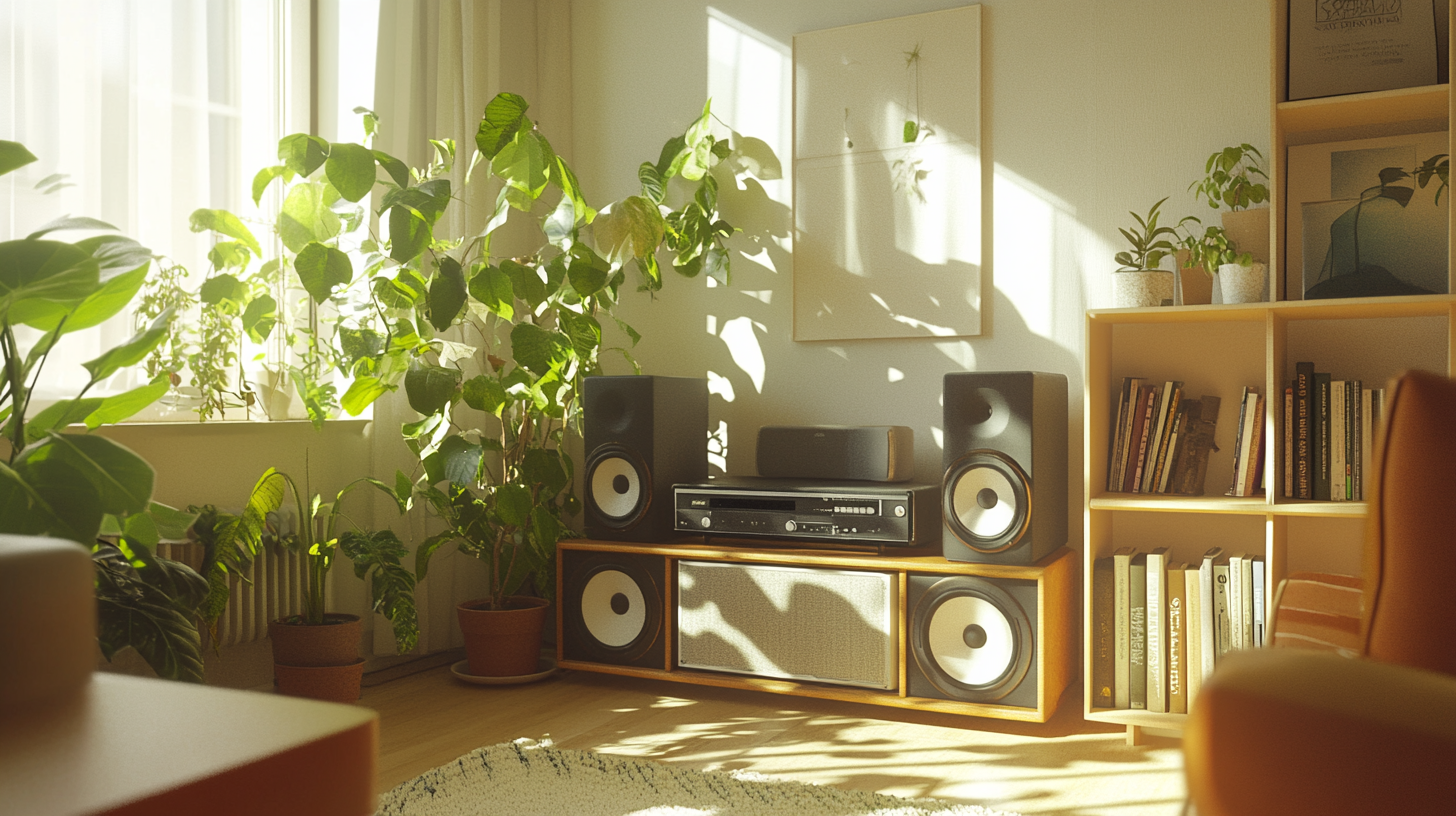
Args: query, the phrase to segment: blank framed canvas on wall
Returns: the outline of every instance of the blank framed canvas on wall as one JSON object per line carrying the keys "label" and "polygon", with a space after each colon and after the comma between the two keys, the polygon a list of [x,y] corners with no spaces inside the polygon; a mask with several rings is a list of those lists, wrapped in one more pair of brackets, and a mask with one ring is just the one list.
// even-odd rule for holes
{"label": "blank framed canvas on wall", "polygon": [[974,336],[981,334],[982,184],[980,81],[980,5],[800,34],[794,37],[794,339],[802,341],[877,338]]}

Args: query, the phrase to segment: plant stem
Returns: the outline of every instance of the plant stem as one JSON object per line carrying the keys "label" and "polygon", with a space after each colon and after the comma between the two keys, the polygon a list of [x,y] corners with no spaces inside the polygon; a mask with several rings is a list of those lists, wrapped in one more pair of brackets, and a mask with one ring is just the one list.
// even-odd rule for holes
{"label": "plant stem", "polygon": [[3,344],[3,351],[7,368],[6,375],[11,398],[12,410],[10,419],[12,428],[11,449],[8,462],[13,464],[15,457],[24,446],[24,424],[25,414],[23,373],[21,369],[18,346],[15,339],[12,326],[6,321],[0,340]]}

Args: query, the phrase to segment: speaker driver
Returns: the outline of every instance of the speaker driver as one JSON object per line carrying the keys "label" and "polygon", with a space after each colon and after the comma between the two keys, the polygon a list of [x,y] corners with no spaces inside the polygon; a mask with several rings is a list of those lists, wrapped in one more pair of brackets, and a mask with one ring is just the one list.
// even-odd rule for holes
{"label": "speaker driver", "polygon": [[948,697],[976,702],[991,702],[1002,698],[1020,685],[1031,665],[1034,648],[1031,622],[1023,609],[1010,595],[989,581],[969,576],[956,576],[937,581],[920,599],[913,618],[917,623],[912,634],[912,649],[916,662],[931,682]]}
{"label": "speaker driver", "polygon": [[638,560],[616,556],[593,555],[574,559],[566,583],[567,588],[580,587],[565,605],[568,634],[580,642],[588,660],[626,665],[644,656],[661,641],[663,598],[657,587],[658,582]]}
{"label": "speaker driver", "polygon": [[996,451],[978,450],[969,452],[952,464],[946,473],[942,491],[945,522],[959,540],[978,552],[995,553],[1014,547],[1026,530],[1030,507],[1030,497],[1026,476],[1013,461]]}
{"label": "speaker driver", "polygon": [[607,525],[620,528],[628,526],[637,520],[645,510],[649,494],[644,485],[645,471],[627,450],[618,446],[607,446],[598,451],[591,464],[588,479],[590,500]]}

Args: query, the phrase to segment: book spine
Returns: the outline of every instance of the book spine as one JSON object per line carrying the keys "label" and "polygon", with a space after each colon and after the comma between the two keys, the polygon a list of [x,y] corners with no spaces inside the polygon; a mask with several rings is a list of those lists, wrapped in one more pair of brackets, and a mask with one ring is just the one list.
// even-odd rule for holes
{"label": "book spine", "polygon": [[1187,691],[1186,704],[1190,707],[1201,688],[1203,675],[1202,671],[1203,659],[1202,612],[1200,578],[1201,572],[1195,564],[1190,564],[1185,573],[1185,635],[1184,639],[1186,655],[1184,680]]}
{"label": "book spine", "polygon": [[1164,415],[1164,421],[1161,425],[1161,431],[1156,462],[1147,492],[1154,493],[1163,492],[1161,487],[1173,442],[1173,438],[1179,406],[1181,402],[1183,382],[1174,380],[1171,394]]}
{"label": "book spine", "polygon": [[1294,400],[1292,387],[1286,387],[1284,392],[1283,413],[1283,443],[1282,447],[1283,465],[1282,494],[1284,498],[1293,498],[1295,481],[1294,472],[1294,434],[1293,430]]}
{"label": "book spine", "polygon": [[1168,444],[1168,454],[1166,458],[1166,465],[1162,470],[1158,485],[1157,492],[1166,494],[1169,490],[1169,486],[1174,483],[1174,476],[1179,467],[1178,463],[1181,456],[1188,415],[1188,403],[1181,402],[1174,420]]}
{"label": "book spine", "polygon": [[1115,680],[1114,662],[1115,658],[1114,629],[1115,597],[1112,556],[1095,559],[1093,566],[1093,658],[1092,669],[1093,707],[1112,708],[1114,703],[1113,687]]}
{"label": "book spine", "polygon": [[1122,439],[1118,456],[1118,470],[1115,480],[1109,485],[1109,489],[1115,491],[1123,491],[1126,480],[1131,448],[1135,445],[1134,426],[1138,414],[1139,400],[1142,394],[1142,378],[1131,378],[1128,388],[1128,398],[1127,413],[1123,420]]}
{"label": "book spine", "polygon": [[1253,623],[1253,644],[1255,648],[1263,648],[1266,644],[1265,622],[1266,618],[1266,588],[1264,568],[1264,560],[1255,558],[1252,562],[1252,573]]}
{"label": "book spine", "polygon": [[1296,364],[1295,395],[1295,441],[1296,499],[1312,499],[1312,481],[1310,448],[1312,425],[1310,410],[1311,406],[1311,392],[1313,377],[1313,363],[1301,362]]}
{"label": "book spine", "polygon": [[1240,471],[1243,459],[1242,454],[1248,406],[1247,400],[1249,389],[1245,386],[1240,398],[1240,410],[1238,422],[1236,426],[1236,434],[1230,486],[1225,495],[1238,496],[1241,482]]}
{"label": "book spine", "polygon": [[1218,654],[1217,595],[1217,582],[1215,572],[1216,561],[1222,554],[1221,548],[1213,548],[1206,552],[1199,570],[1199,598],[1200,610],[1199,629],[1201,665],[1199,668],[1200,680],[1206,679],[1214,670]]}
{"label": "book spine", "polygon": [[1128,401],[1128,391],[1132,378],[1124,376],[1122,383],[1117,404],[1115,408],[1113,423],[1109,436],[1108,466],[1107,479],[1107,490],[1113,490],[1115,484],[1119,484],[1117,477],[1119,469],[1119,460],[1124,444],[1124,433],[1123,428],[1125,419],[1129,410]]}
{"label": "book spine", "polygon": [[1243,636],[1242,596],[1241,592],[1242,582],[1242,559],[1237,555],[1228,557],[1228,568],[1227,601],[1229,624],[1229,650],[1238,650],[1246,647]]}
{"label": "book spine", "polygon": [[1150,386],[1141,386],[1139,392],[1139,396],[1134,411],[1122,487],[1123,492],[1136,492],[1136,477],[1140,453],[1145,444],[1147,416],[1152,395]]}
{"label": "book spine", "polygon": [[1331,496],[1330,469],[1330,375],[1326,373],[1316,372],[1314,380],[1312,415],[1313,422],[1312,459],[1312,479],[1313,499],[1321,501],[1329,501]]}
{"label": "book spine", "polygon": [[1361,452],[1361,401],[1362,383],[1358,380],[1347,381],[1347,424],[1346,433],[1347,455],[1347,500],[1356,501],[1363,499],[1360,486],[1361,470],[1360,464]]}
{"label": "book spine", "polygon": [[1131,548],[1123,548],[1114,553],[1114,601],[1116,608],[1114,620],[1114,708],[1125,709],[1130,708],[1130,670],[1131,630],[1130,625],[1131,603],[1130,563],[1132,553]]}
{"label": "book spine", "polygon": [[1248,468],[1248,477],[1244,485],[1244,496],[1251,496],[1263,492],[1262,479],[1264,470],[1265,450],[1265,424],[1266,402],[1264,396],[1256,392],[1254,396],[1254,419],[1252,423],[1252,439],[1249,446],[1251,459]]}
{"label": "book spine", "polygon": [[1362,501],[1367,498],[1365,488],[1365,474],[1371,474],[1373,450],[1373,390],[1365,387],[1362,391],[1361,444],[1361,477],[1359,481]]}
{"label": "book spine", "polygon": [[1145,554],[1138,554],[1131,563],[1129,585],[1130,613],[1129,689],[1131,709],[1147,709],[1147,608],[1146,585],[1147,564]]}
{"label": "book spine", "polygon": [[1331,440],[1331,501],[1346,501],[1345,486],[1345,461],[1346,457],[1345,442],[1345,380],[1331,380],[1330,432]]}
{"label": "book spine", "polygon": [[1144,415],[1140,437],[1136,468],[1133,470],[1130,492],[1142,492],[1141,484],[1148,459],[1149,447],[1156,419],[1155,410],[1157,399],[1154,387],[1150,387],[1148,399],[1144,407]]}
{"label": "book spine", "polygon": [[1152,492],[1152,481],[1164,428],[1166,423],[1166,411],[1172,397],[1173,384],[1170,380],[1162,386],[1155,400],[1155,408],[1151,421],[1146,463],[1142,470],[1139,482],[1139,492],[1147,493]]}
{"label": "book spine", "polygon": [[1146,619],[1147,711],[1165,713],[1168,709],[1166,672],[1167,668],[1166,569],[1166,548],[1159,548],[1148,554],[1146,566]]}
{"label": "book spine", "polygon": [[1214,609],[1215,665],[1231,648],[1230,610],[1228,601],[1229,567],[1227,563],[1213,565],[1214,589]]}
{"label": "book spine", "polygon": [[1186,569],[1180,566],[1169,570],[1167,581],[1167,670],[1168,710],[1172,713],[1187,713],[1186,662],[1186,616],[1185,583]]}
{"label": "book spine", "polygon": [[1249,649],[1255,647],[1254,634],[1253,561],[1252,557],[1246,555],[1240,557],[1241,567],[1240,582],[1240,618],[1242,626],[1241,638],[1242,648]]}

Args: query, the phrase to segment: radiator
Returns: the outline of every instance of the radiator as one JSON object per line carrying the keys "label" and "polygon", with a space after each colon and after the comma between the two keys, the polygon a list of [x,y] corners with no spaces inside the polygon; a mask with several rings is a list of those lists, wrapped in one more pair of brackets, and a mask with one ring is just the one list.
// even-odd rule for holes
{"label": "radiator", "polygon": [[[216,646],[220,647],[253,642],[267,638],[269,621],[303,612],[303,592],[306,580],[305,555],[268,546],[263,549],[243,576],[231,574],[229,601],[223,615],[218,621]],[[162,542],[157,546],[156,555],[200,569],[203,555],[202,545],[191,542]],[[204,630],[205,646],[209,636]]]}

